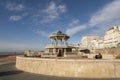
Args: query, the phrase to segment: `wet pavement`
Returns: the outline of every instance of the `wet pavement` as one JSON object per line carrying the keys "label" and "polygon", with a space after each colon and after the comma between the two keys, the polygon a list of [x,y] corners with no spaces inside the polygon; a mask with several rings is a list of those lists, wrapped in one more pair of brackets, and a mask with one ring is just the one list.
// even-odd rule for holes
{"label": "wet pavement", "polygon": [[120,80],[120,77],[119,79],[117,78],[98,78],[100,79],[94,78],[71,78],[61,77],[49,76],[37,74],[30,73],[26,72],[16,69],[15,64],[16,63],[6,63],[8,64],[4,64],[0,65],[0,80]]}

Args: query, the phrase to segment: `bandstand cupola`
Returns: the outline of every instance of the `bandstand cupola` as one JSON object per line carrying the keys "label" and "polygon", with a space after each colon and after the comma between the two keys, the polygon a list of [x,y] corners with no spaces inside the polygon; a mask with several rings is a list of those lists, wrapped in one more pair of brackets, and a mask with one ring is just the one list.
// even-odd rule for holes
{"label": "bandstand cupola", "polygon": [[67,41],[70,37],[69,36],[65,34],[60,31],[56,32],[58,33],[52,33],[54,34],[50,35],[50,39],[52,40],[52,44],[57,44],[55,45],[60,44],[67,44]]}

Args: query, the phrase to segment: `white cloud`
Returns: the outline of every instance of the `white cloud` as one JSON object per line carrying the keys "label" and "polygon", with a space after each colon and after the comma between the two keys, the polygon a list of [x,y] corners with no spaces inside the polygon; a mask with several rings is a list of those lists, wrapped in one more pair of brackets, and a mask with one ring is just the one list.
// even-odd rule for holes
{"label": "white cloud", "polygon": [[[96,32],[98,34],[102,36],[103,36],[106,30],[115,25],[120,25],[120,0],[115,0],[110,3],[106,5],[100,10],[93,15],[90,20],[88,24],[89,26],[93,27],[92,31],[90,32],[95,33]],[[94,29],[96,27],[99,29]]]}
{"label": "white cloud", "polygon": [[58,8],[60,11],[61,12],[65,12],[66,10],[66,6],[64,5],[59,5]]}
{"label": "white cloud", "polygon": [[49,15],[46,17],[53,19],[58,17],[57,8],[56,4],[53,2],[51,2],[49,6],[43,11],[47,14]]}
{"label": "white cloud", "polygon": [[87,26],[85,25],[77,25],[79,26],[75,26],[71,28],[67,29],[66,34],[70,35],[71,36],[78,32],[83,30],[86,29]]}
{"label": "white cloud", "polygon": [[25,13],[21,15],[13,15],[9,17],[9,20],[14,21],[18,21],[22,19],[29,14],[27,13]]}
{"label": "white cloud", "polygon": [[47,7],[41,10],[42,9],[38,10],[37,14],[35,14],[33,15],[34,19],[37,18],[37,19],[40,18],[38,21],[39,24],[39,22],[43,23],[47,23],[57,19],[60,18],[60,15],[66,12],[66,5],[59,4],[58,6],[55,2],[50,2]]}
{"label": "white cloud", "polygon": [[50,35],[46,32],[41,30],[37,30],[36,33],[44,37],[48,37]]}
{"label": "white cloud", "polygon": [[23,4],[19,4],[10,2],[8,2],[5,7],[9,10],[12,11],[21,11],[25,10],[25,6]]}
{"label": "white cloud", "polygon": [[[47,14],[48,14],[48,17],[53,18],[53,19],[58,17],[60,14],[60,13],[64,13],[66,10],[66,6],[64,5],[58,5],[54,2],[50,2],[49,6],[43,11]],[[50,17],[53,16],[55,17]]]}
{"label": "white cloud", "polygon": [[114,1],[109,4],[108,4],[104,7],[102,7],[104,8],[100,10],[94,14],[91,18],[89,22],[91,27],[92,26],[98,25],[102,23],[103,24],[104,23],[113,22],[115,20],[120,19],[120,0],[114,0]]}
{"label": "white cloud", "polygon": [[[112,3],[107,4],[101,9],[94,14],[93,15],[89,21],[84,24],[83,25],[83,26],[80,25],[78,20],[74,21],[73,22],[69,24],[69,26],[71,25],[72,27],[66,30],[66,33],[72,35],[73,35],[80,31],[84,29],[85,30],[89,29],[87,28],[91,29],[91,33],[95,33],[94,34],[96,33],[100,35],[104,35],[102,34],[110,27],[114,25],[120,25],[120,0],[115,0],[111,2]],[[76,22],[77,24],[79,25],[75,26]]]}
{"label": "white cloud", "polygon": [[20,16],[12,15],[14,16],[10,16],[9,20],[14,21],[18,21],[22,19],[24,17]]}
{"label": "white cloud", "polygon": [[47,38],[51,35],[59,31],[57,30],[51,32],[47,32],[42,30],[37,30],[33,32],[38,33],[36,34],[40,35]]}
{"label": "white cloud", "polygon": [[80,25],[79,23],[79,19],[76,19],[74,20],[68,24],[68,25],[71,27],[66,30],[66,34],[70,35],[71,36],[77,33],[78,32],[83,30],[87,28],[87,25]]}
{"label": "white cloud", "polygon": [[73,20],[69,25],[70,26],[74,26],[79,24],[79,19],[75,19],[77,20]]}

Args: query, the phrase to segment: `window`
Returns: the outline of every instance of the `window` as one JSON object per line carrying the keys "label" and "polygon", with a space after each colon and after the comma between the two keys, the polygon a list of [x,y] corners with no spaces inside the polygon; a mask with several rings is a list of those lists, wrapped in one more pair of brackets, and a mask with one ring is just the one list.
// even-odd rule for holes
{"label": "window", "polygon": [[72,52],[72,49],[71,48],[67,48],[66,51],[67,52]]}

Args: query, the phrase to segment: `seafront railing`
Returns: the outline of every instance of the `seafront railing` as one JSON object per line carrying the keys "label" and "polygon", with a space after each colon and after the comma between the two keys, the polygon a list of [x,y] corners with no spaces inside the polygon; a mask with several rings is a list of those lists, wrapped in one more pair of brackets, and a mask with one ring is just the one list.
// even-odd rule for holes
{"label": "seafront railing", "polygon": [[46,44],[45,48],[49,48],[56,47],[75,47],[77,45],[73,44],[69,44],[67,43],[65,44]]}

